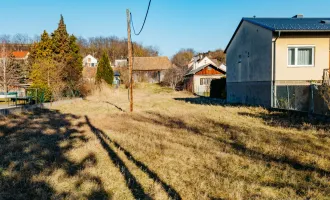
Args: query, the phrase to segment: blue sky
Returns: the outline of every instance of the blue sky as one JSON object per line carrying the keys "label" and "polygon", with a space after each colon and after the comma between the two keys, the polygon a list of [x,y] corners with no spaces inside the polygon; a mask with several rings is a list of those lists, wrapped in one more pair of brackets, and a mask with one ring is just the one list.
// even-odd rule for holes
{"label": "blue sky", "polygon": [[[202,51],[213,50],[219,48],[225,48],[228,42],[242,17],[250,17],[254,16],[261,17],[290,17],[296,14],[304,14],[305,17],[330,17],[330,0],[279,0],[275,1],[261,0],[153,0],[147,22],[144,30],[141,35],[137,37],[133,36],[134,41],[142,42],[145,45],[151,45],[159,48],[161,55],[171,56],[176,52],[182,48],[193,48],[197,51]],[[129,8],[133,14],[135,26],[139,29],[142,23],[147,6],[149,0],[96,0],[92,1],[88,0],[58,0],[54,1],[28,0],[7,0],[1,2],[0,23],[1,25],[0,34],[8,34],[23,33],[32,36],[41,34],[44,29],[51,33],[56,28],[59,20],[60,14],[63,14],[69,32],[79,36],[87,37],[116,35],[121,38],[127,37],[126,16],[126,8]]]}

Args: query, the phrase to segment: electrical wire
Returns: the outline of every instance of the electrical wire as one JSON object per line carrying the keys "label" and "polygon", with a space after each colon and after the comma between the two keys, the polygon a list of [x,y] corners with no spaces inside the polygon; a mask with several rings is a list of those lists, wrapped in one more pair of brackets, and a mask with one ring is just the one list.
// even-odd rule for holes
{"label": "electrical wire", "polygon": [[150,8],[150,7],[152,0],[149,0],[148,8],[145,16],[143,24],[139,32],[137,33],[136,33],[133,20],[133,16],[131,12],[130,14],[132,27],[133,27],[134,34],[137,36],[140,35],[144,28],[148,15]]}

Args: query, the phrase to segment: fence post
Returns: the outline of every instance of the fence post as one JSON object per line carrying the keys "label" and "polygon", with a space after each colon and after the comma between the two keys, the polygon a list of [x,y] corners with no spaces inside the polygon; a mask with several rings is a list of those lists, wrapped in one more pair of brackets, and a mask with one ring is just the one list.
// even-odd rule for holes
{"label": "fence post", "polygon": [[310,114],[313,114],[315,109],[314,108],[314,84],[311,84],[310,87],[310,93],[311,93],[309,105],[310,109],[309,110]]}
{"label": "fence post", "polygon": [[287,84],[286,88],[287,86],[287,109],[290,109],[290,105],[289,94],[289,87]]}

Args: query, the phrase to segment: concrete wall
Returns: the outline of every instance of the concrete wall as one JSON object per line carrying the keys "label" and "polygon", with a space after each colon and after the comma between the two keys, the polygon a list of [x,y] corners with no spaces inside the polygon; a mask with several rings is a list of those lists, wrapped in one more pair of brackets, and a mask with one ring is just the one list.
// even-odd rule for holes
{"label": "concrete wall", "polygon": [[[320,37],[316,35],[306,36],[303,37],[291,35],[289,36],[281,36],[276,42],[276,63],[275,78],[279,83],[283,81],[301,81],[322,80],[323,70],[329,68],[329,37]],[[314,58],[315,62],[313,67],[288,67],[288,45],[315,45],[315,56]]]}
{"label": "concrete wall", "polygon": [[244,21],[238,30],[231,44],[227,50],[227,101],[230,103],[239,103],[264,106],[269,107],[271,106],[271,91],[272,69],[272,44],[273,32],[245,21]]}

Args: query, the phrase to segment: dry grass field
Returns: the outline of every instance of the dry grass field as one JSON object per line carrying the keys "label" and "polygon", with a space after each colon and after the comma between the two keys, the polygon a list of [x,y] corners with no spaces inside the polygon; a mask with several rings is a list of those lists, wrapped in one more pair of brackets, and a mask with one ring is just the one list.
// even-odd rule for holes
{"label": "dry grass field", "polygon": [[127,90],[105,89],[82,101],[54,107],[50,110],[38,110],[34,112],[0,119],[0,199],[330,199],[330,126],[298,116],[277,112],[270,112],[262,108],[231,106],[222,106],[211,100],[194,97],[184,92],[173,92],[154,85],[148,86],[144,85],[135,90],[135,113],[128,113]]}

